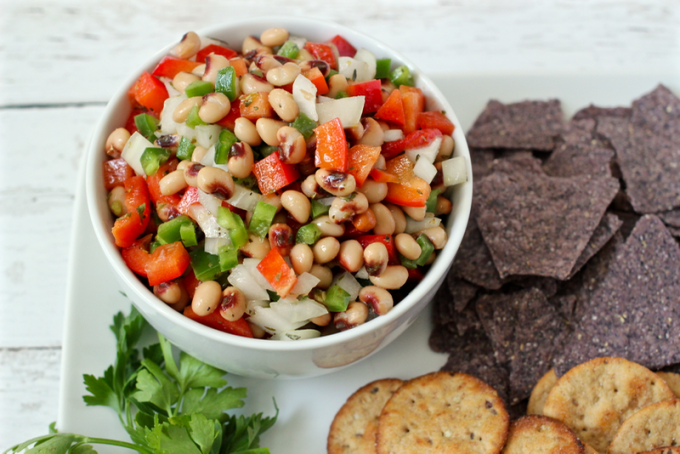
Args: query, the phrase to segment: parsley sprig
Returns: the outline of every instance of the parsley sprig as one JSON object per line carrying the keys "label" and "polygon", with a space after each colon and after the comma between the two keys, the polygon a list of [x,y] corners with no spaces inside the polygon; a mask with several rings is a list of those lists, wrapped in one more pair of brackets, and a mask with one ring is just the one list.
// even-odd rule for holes
{"label": "parsley sprig", "polygon": [[143,349],[140,355],[137,345],[149,325],[133,306],[128,317],[120,312],[115,315],[111,329],[115,335],[117,343],[116,361],[99,377],[84,374],[84,381],[89,394],[82,397],[88,406],[106,406],[114,409],[133,443],[57,432],[54,423],[50,426],[50,433],[11,447],[4,453],[49,454],[97,454],[91,444],[113,445],[131,449],[143,454],[270,454],[268,448],[259,448],[259,437],[275,423],[278,413],[272,417],[263,417],[262,412],[247,417],[227,414],[228,410],[243,407],[247,389],[227,387],[227,381],[222,378],[225,373],[181,351],[179,361],[175,360],[169,341],[158,332],[159,342]]}

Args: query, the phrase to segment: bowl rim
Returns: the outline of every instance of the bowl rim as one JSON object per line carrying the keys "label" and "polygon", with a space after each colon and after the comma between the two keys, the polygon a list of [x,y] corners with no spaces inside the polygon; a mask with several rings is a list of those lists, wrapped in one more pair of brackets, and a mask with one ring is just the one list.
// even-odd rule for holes
{"label": "bowl rim", "polygon": [[125,264],[117,247],[112,240],[110,229],[105,227],[106,222],[99,214],[102,208],[98,202],[102,200],[101,193],[103,189],[100,162],[97,158],[110,131],[107,124],[116,113],[122,100],[127,101],[127,92],[138,78],[142,70],[150,71],[176,43],[169,44],[152,55],[129,76],[114,93],[100,117],[92,134],[92,139],[86,149],[86,190],[88,210],[97,239],[114,271],[139,298],[129,298],[136,305],[142,302],[170,322],[192,333],[213,341],[251,350],[280,352],[314,350],[351,341],[388,326],[417,305],[448,271],[460,244],[470,215],[472,198],[472,173],[469,150],[459,122],[452,107],[430,78],[405,57],[382,42],[364,33],[334,22],[320,19],[288,16],[263,16],[246,20],[235,20],[197,30],[200,36],[217,36],[237,28],[243,28],[264,30],[277,24],[291,30],[294,34],[297,29],[323,26],[319,34],[327,33],[330,38],[338,33],[348,38],[349,42],[358,37],[369,43],[372,51],[378,50],[410,68],[418,86],[426,88],[430,99],[435,99],[455,125],[454,135],[458,132],[455,155],[467,157],[468,181],[461,184],[455,218],[447,223],[448,241],[420,283],[386,315],[377,317],[355,328],[330,335],[293,342],[279,341],[241,337],[216,330],[189,319],[159,300]]}

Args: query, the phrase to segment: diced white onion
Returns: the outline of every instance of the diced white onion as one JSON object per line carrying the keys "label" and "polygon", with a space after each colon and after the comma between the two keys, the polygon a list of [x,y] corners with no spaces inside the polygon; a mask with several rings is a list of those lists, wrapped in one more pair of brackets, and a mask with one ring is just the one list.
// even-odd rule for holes
{"label": "diced white onion", "polygon": [[296,295],[307,295],[321,281],[317,277],[309,273],[305,272],[297,276],[297,282],[290,291],[291,294]]}
{"label": "diced white onion", "polygon": [[429,144],[423,147],[411,149],[406,150],[405,153],[407,157],[411,162],[416,163],[417,159],[417,155],[426,158],[430,163],[434,163],[435,160],[439,152],[439,149],[442,141],[442,137],[438,137]]}
{"label": "diced white onion", "polygon": [[146,148],[155,146],[137,131],[129,139],[121,152],[121,156],[133,169],[137,175],[146,176],[141,163],[141,157]]}
{"label": "diced white onion", "polygon": [[191,128],[184,123],[176,123],[176,129],[177,133],[184,137],[191,140],[195,139],[196,135],[196,131],[192,128]]}
{"label": "diced white onion", "polygon": [[335,99],[333,98],[332,98],[324,96],[317,96],[317,103],[322,103],[332,101]]}
{"label": "diced white onion", "polygon": [[198,162],[206,166],[210,166],[219,168],[228,172],[228,168],[227,164],[216,164],[214,160],[216,152],[214,145],[213,145],[208,148],[206,153],[203,158]]}
{"label": "diced white onion", "polygon": [[291,323],[302,322],[307,322],[312,318],[324,315],[328,313],[326,306],[308,298],[305,298],[299,301],[281,300],[277,302],[272,302],[269,306],[273,309],[283,318]]}
{"label": "diced white onion", "polygon": [[180,91],[176,90],[172,84],[172,79],[170,79],[166,77],[161,77],[160,79],[164,84],[168,93],[170,98],[176,97],[181,95],[182,94]]}
{"label": "diced white onion", "polygon": [[327,206],[331,206],[333,202],[335,199],[335,197],[325,197],[327,198],[316,199],[316,201],[323,205]]}
{"label": "diced white onion", "polygon": [[338,276],[334,279],[333,283],[338,285],[350,295],[350,301],[356,301],[357,298],[362,287],[360,283],[356,280],[354,276],[348,272],[344,272],[344,273]]}
{"label": "diced white onion", "polygon": [[218,255],[220,247],[224,246],[228,246],[232,244],[230,237],[226,237],[216,238],[206,238],[204,248],[206,253],[214,255]]}
{"label": "diced white onion", "polygon": [[420,159],[418,159],[413,169],[414,174],[430,184],[436,175],[437,171],[436,167],[427,159],[424,156],[420,155]]}
{"label": "diced white onion", "polygon": [[222,238],[229,237],[229,233],[228,230],[222,227],[217,223],[217,219],[201,204],[193,204],[188,208],[189,216],[196,221],[207,238]]}
{"label": "diced white onion", "polygon": [[199,125],[194,128],[196,133],[197,144],[207,149],[214,145],[219,139],[219,136],[222,129],[219,125]]}
{"label": "diced white onion", "polygon": [[316,109],[316,98],[317,88],[310,80],[301,74],[298,75],[293,84],[292,91],[293,97],[299,108],[299,112],[304,114],[314,121],[318,121],[318,115]]}
{"label": "diced white onion", "polygon": [[434,216],[434,213],[427,212],[425,218],[421,221],[416,221],[408,216],[406,216],[406,224],[405,233],[414,233],[430,228],[439,226],[441,223],[441,219]]}
{"label": "diced white onion", "polygon": [[217,216],[218,210],[221,205],[222,201],[218,198],[212,195],[206,193],[199,189],[197,189],[199,198],[199,202],[214,216]]}
{"label": "diced white onion", "polygon": [[296,322],[294,323],[290,322],[284,318],[277,312],[273,309],[268,307],[263,307],[253,306],[253,312],[249,318],[248,321],[259,326],[267,332],[271,334],[277,334],[284,333],[295,330],[307,324],[307,321]]}
{"label": "diced white onion", "polygon": [[365,101],[365,96],[356,96],[336,99],[316,105],[316,111],[318,115],[319,124],[323,124],[336,118],[340,119],[343,129],[355,126],[360,123]]}
{"label": "diced white onion", "polygon": [[365,62],[367,66],[366,71],[362,76],[362,81],[367,81],[375,79],[376,72],[376,68],[377,64],[375,55],[370,51],[364,48],[357,49],[358,50],[353,58],[359,61]]}
{"label": "diced white onion", "polygon": [[321,333],[317,330],[311,329],[304,329],[302,330],[295,330],[284,333],[276,334],[271,337],[270,340],[291,341],[295,341],[314,338],[320,337]]}
{"label": "diced white onion", "polygon": [[369,73],[369,68],[367,63],[350,57],[339,57],[338,62],[338,72],[344,76],[349,80],[359,82],[369,80],[367,77]]}
{"label": "diced white onion", "polygon": [[402,130],[400,129],[391,129],[384,132],[384,141],[387,142],[391,142],[403,139],[404,138],[404,134]]}
{"label": "diced white onion", "polygon": [[251,301],[247,301],[246,306],[246,312],[250,315],[254,314],[256,306],[257,307],[269,307],[270,301],[263,301],[253,300]]}
{"label": "diced white onion", "polygon": [[369,279],[369,275],[364,265],[355,273],[355,278],[360,279]]}
{"label": "diced white onion", "polygon": [[228,278],[229,283],[240,290],[244,295],[247,301],[254,300],[262,301],[263,300],[269,300],[269,296],[267,293],[255,280],[244,265],[239,265],[232,269],[230,276]]}
{"label": "diced white onion", "polygon": [[251,275],[260,286],[266,290],[274,292],[275,290],[257,268],[257,266],[261,261],[261,259],[253,258],[246,258],[243,260],[243,264]]}
{"label": "diced white onion", "polygon": [[178,124],[173,120],[172,116],[177,106],[187,98],[185,94],[181,94],[178,96],[170,97],[165,100],[163,109],[160,115],[160,124],[162,133],[167,134],[174,134],[178,132]]}
{"label": "diced white onion", "polygon": [[450,186],[462,183],[468,181],[467,166],[465,158],[461,156],[458,156],[442,162],[442,166],[443,178],[445,186]]}
{"label": "diced white onion", "polygon": [[235,207],[248,211],[254,211],[256,206],[258,202],[262,200],[262,196],[259,194],[240,185],[236,184],[234,188],[234,192],[231,198],[226,202]]}

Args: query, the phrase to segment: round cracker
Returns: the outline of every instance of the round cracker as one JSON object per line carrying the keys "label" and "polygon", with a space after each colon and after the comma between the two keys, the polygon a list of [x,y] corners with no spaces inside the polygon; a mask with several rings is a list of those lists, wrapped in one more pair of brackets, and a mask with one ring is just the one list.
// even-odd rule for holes
{"label": "round cracker", "polygon": [[599,454],[597,450],[596,450],[590,445],[588,443],[582,442],[584,446],[585,452],[585,454]]}
{"label": "round cracker", "polygon": [[502,454],[523,454],[530,453],[553,454],[585,454],[584,447],[574,432],[561,422],[554,419],[538,415],[529,415],[521,418],[513,422],[510,428],[507,442]]}
{"label": "round cracker", "polygon": [[646,451],[642,453],[637,453],[640,454],[680,454],[680,447],[664,447],[662,448],[658,448],[650,451]]}
{"label": "round cracker", "polygon": [[403,382],[398,379],[382,379],[370,383],[364,386],[351,395],[335,416],[330,429],[327,444],[327,454],[368,453],[376,454],[376,439],[379,416],[385,404]]}
{"label": "round cracker", "polygon": [[418,454],[439,453],[495,454],[501,452],[507,437],[509,422],[509,417],[503,402],[494,389],[479,379],[463,373],[443,372],[434,372],[411,380],[402,385],[386,404],[380,416],[378,432],[377,453],[381,454],[420,453]]}
{"label": "round cracker", "polygon": [[677,398],[680,398],[680,374],[669,372],[656,372],[669,386],[674,393]]}
{"label": "round cracker", "polygon": [[538,381],[534,387],[530,396],[527,408],[527,415],[541,415],[543,412],[543,408],[548,395],[550,391],[558,379],[554,369],[551,369]]}
{"label": "round cracker", "polygon": [[616,434],[608,450],[608,454],[633,454],[661,447],[671,446],[680,443],[680,400],[676,399],[656,403],[646,406],[625,420]]}
{"label": "round cracker", "polygon": [[675,398],[673,393],[665,382],[647,368],[622,358],[610,357],[600,357],[574,367],[560,378],[549,393],[543,409],[544,415],[552,417],[565,423],[584,441],[590,444],[599,452],[605,452],[622,423],[633,414],[646,405]]}

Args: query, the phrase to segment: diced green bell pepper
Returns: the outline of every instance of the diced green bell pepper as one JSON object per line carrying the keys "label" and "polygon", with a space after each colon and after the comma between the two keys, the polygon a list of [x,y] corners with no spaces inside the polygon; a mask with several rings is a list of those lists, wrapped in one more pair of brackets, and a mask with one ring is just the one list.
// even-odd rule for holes
{"label": "diced green bell pepper", "polygon": [[266,237],[276,214],[276,207],[264,202],[259,201],[256,206],[248,228],[250,232],[262,238]]}
{"label": "diced green bell pepper", "polygon": [[191,160],[193,152],[197,145],[192,144],[191,140],[186,137],[182,136],[177,150],[176,155],[179,160]]}
{"label": "diced green bell pepper", "polygon": [[329,206],[325,205],[314,199],[311,200],[311,205],[312,219],[316,219],[317,217],[325,215],[329,213]]}
{"label": "diced green bell pepper", "polygon": [[420,266],[424,266],[429,259],[435,249],[433,244],[425,234],[420,234],[416,240],[419,245],[420,245],[421,249],[421,255],[415,260],[416,264]]}
{"label": "diced green bell pepper", "polygon": [[231,239],[233,248],[237,250],[248,242],[248,234],[242,219],[240,216],[232,212],[227,207],[218,207],[217,220],[219,225],[229,230],[229,234]]}
{"label": "diced green bell pepper", "polygon": [[408,259],[400,254],[399,255],[400,261],[402,266],[406,267],[408,269],[416,269],[418,266],[416,262],[416,260],[412,260]]}
{"label": "diced green bell pepper", "polygon": [[216,91],[212,83],[208,81],[197,80],[197,81],[192,82],[186,87],[185,92],[188,98],[199,96],[203,96],[210,93]]}
{"label": "diced green bell pepper", "polygon": [[437,189],[432,190],[426,202],[426,211],[431,213],[435,213],[436,211],[437,199],[438,195],[442,192],[441,188]]}
{"label": "diced green bell pepper", "polygon": [[154,241],[150,243],[149,248],[149,253],[151,254],[161,245],[158,241]]}
{"label": "diced green bell pepper", "polygon": [[279,152],[279,147],[271,146],[265,144],[253,149],[254,153],[259,155],[261,160],[276,152]]}
{"label": "diced green bell pepper", "polygon": [[200,108],[195,104],[190,111],[187,117],[186,121],[186,125],[192,129],[200,125],[207,125],[200,117],[198,113]]}
{"label": "diced green bell pepper", "polygon": [[198,245],[196,232],[195,227],[193,223],[187,223],[180,226],[180,236],[183,243],[185,247],[190,247]]}
{"label": "diced green bell pepper", "polygon": [[303,243],[308,245],[312,245],[316,243],[321,236],[322,233],[319,227],[315,223],[311,223],[301,227],[298,231],[296,237],[296,243]]}
{"label": "diced green bell pepper", "polygon": [[198,247],[189,253],[190,257],[190,263],[197,279],[201,281],[214,280],[221,271],[220,269],[219,256],[207,253],[203,247]]}
{"label": "diced green bell pepper", "polygon": [[159,121],[151,115],[144,113],[134,116],[134,122],[140,134],[144,136],[148,140],[152,142],[156,139],[155,132],[158,128]]}
{"label": "diced green bell pepper", "polygon": [[223,272],[230,270],[238,265],[238,249],[235,249],[232,245],[220,247],[218,253],[220,269]]}
{"label": "diced green bell pepper", "polygon": [[388,78],[390,76],[391,58],[380,59],[376,60],[376,74],[375,78],[378,79]]}
{"label": "diced green bell pepper", "polygon": [[391,81],[394,85],[398,87],[401,85],[414,86],[414,80],[412,74],[407,66],[403,65],[404,66],[400,66],[390,73],[389,77]]}
{"label": "diced green bell pepper", "polygon": [[252,174],[247,177],[242,179],[233,177],[234,183],[247,188],[248,189],[255,192],[260,193],[259,188],[257,184],[257,178]]}
{"label": "diced green bell pepper", "polygon": [[349,97],[348,93],[344,91],[340,91],[336,94],[335,99],[341,99]]}
{"label": "diced green bell pepper", "polygon": [[341,312],[346,310],[350,302],[351,295],[341,287],[338,284],[333,285],[327,290],[326,295],[324,302],[329,311],[334,312]]}
{"label": "diced green bell pepper", "polygon": [[305,138],[305,139],[309,139],[313,133],[313,131],[317,126],[316,122],[308,117],[305,113],[300,113],[296,118],[290,125],[292,127],[298,130]]}
{"label": "diced green bell pepper", "polygon": [[238,84],[239,82],[235,70],[232,66],[229,66],[218,70],[215,85],[215,91],[224,94],[232,102],[238,97],[239,91]]}
{"label": "diced green bell pepper", "polygon": [[293,59],[296,59],[299,53],[299,48],[295,42],[291,41],[286,41],[281,47],[278,52],[278,55]]}
{"label": "diced green bell pepper", "polygon": [[229,130],[225,128],[220,133],[218,141],[215,144],[215,155],[214,160],[216,164],[225,164],[228,162],[230,149],[238,140],[234,133]]}
{"label": "diced green bell pepper", "polygon": [[176,242],[182,239],[180,231],[181,227],[186,224],[193,226],[193,221],[187,215],[181,215],[159,225],[156,237],[156,240],[161,244],[168,244]]}
{"label": "diced green bell pepper", "polygon": [[328,74],[325,78],[327,81],[333,76],[337,74],[339,74],[337,70],[331,69],[330,69]]}
{"label": "diced green bell pepper", "polygon": [[147,176],[155,174],[158,170],[161,164],[165,163],[170,158],[170,151],[167,149],[155,147],[147,147],[141,155],[140,160],[143,169]]}

